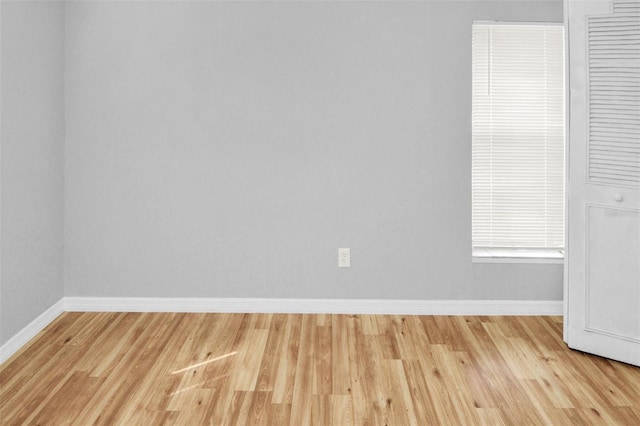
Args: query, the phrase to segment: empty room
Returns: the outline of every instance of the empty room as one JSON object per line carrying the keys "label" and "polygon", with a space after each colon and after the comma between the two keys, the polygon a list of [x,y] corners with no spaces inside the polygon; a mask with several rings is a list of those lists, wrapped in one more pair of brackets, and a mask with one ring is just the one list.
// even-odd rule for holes
{"label": "empty room", "polygon": [[369,1],[1,0],[0,9],[0,425],[465,425],[640,425],[640,0],[375,0]]}

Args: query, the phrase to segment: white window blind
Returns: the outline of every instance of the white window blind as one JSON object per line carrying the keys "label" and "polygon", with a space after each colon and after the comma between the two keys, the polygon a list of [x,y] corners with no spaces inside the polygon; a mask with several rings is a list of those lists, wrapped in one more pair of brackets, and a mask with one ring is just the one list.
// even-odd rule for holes
{"label": "white window blind", "polygon": [[564,248],[564,31],[561,25],[531,24],[499,24],[473,24],[472,71],[473,75],[472,112],[472,238],[474,248]]}

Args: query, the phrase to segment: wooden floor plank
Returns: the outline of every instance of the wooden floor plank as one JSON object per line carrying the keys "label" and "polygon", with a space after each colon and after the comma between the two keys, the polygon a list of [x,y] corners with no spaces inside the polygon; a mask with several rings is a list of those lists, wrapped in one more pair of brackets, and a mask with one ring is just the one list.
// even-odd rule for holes
{"label": "wooden floor plank", "polygon": [[350,367],[348,344],[346,329],[347,315],[332,315],[332,334],[331,338],[332,344],[332,361],[331,365],[332,385],[332,395],[349,395],[351,387],[350,372],[349,365]]}
{"label": "wooden floor plank", "polygon": [[301,315],[288,315],[283,332],[282,345],[277,354],[277,370],[275,378],[272,399],[272,404],[289,404],[288,408],[290,412],[296,368],[299,351]]}
{"label": "wooden floor plank", "polygon": [[313,365],[314,365],[315,333],[316,327],[312,316],[308,315],[304,315],[302,319],[300,338],[294,384],[292,393],[291,416],[291,421],[297,421],[301,424],[307,425],[311,424],[312,394],[314,370]]}
{"label": "wooden floor plank", "polygon": [[278,356],[279,352],[283,346],[283,340],[285,337],[286,315],[274,315],[272,319],[263,356],[261,361],[256,384],[256,391],[273,391],[278,367]]}
{"label": "wooden floor plank", "polygon": [[122,313],[64,313],[15,355],[0,366],[0,424],[168,424],[335,425],[550,424],[586,424],[619,425],[640,424],[640,368],[567,349],[562,340],[562,317],[402,316],[342,315]]}

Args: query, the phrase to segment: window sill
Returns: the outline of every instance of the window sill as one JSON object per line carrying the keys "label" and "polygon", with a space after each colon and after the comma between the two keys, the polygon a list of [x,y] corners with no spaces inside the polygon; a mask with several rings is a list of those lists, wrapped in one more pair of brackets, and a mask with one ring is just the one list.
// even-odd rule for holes
{"label": "window sill", "polygon": [[528,263],[551,264],[564,264],[564,251],[557,249],[524,249],[492,248],[474,248],[472,255],[472,263]]}

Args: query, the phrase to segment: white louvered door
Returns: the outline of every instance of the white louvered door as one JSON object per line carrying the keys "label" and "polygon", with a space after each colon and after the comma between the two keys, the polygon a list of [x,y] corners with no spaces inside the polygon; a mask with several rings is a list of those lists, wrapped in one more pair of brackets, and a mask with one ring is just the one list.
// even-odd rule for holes
{"label": "white louvered door", "polygon": [[640,0],[564,0],[568,18],[570,107],[569,123],[567,206],[567,256],[565,284],[565,338],[569,347],[640,366]]}

